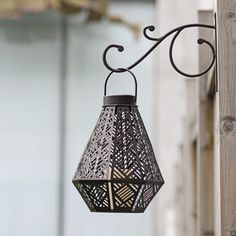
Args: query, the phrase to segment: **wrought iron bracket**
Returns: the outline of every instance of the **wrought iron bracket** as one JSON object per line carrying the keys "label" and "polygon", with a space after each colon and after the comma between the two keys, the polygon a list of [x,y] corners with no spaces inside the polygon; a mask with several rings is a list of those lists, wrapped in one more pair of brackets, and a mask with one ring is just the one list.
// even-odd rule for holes
{"label": "wrought iron bracket", "polygon": [[[173,36],[169,46],[169,56],[170,62],[174,69],[180,74],[186,77],[199,77],[205,74],[211,69],[215,62],[217,58],[216,37],[215,39],[215,43],[214,47],[213,44],[207,40],[202,38],[197,39],[197,43],[200,45],[204,44],[208,46],[210,48],[212,56],[211,60],[208,66],[205,70],[195,74],[190,74],[185,72],[178,68],[174,60],[173,54],[173,50],[174,44],[177,38],[184,29],[191,28],[206,28],[211,29],[215,31],[215,38],[216,36],[216,16],[215,18],[215,25],[199,24],[189,24],[183,25],[173,29],[161,37],[155,38],[149,35],[149,33],[154,31],[156,29],[153,25],[145,27],[143,31],[143,34],[147,39],[155,42],[153,46],[142,56],[138,59],[132,64],[128,66],[115,68],[110,65],[109,65],[107,57],[108,53],[111,49],[116,49],[120,52],[124,52],[124,48],[122,45],[112,44],[107,47],[104,51],[103,56],[103,62],[106,68],[112,72],[118,73],[122,73],[130,70],[137,66],[139,64],[167,38],[171,35]],[[216,74],[216,82],[215,86],[217,91],[218,84],[217,79],[217,71]]]}

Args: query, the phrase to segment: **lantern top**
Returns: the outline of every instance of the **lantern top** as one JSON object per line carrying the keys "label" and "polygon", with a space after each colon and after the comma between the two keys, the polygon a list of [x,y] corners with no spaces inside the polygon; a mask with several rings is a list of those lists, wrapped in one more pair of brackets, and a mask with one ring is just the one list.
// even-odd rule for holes
{"label": "lantern top", "polygon": [[125,71],[129,73],[133,77],[135,85],[135,94],[133,95],[107,95],[107,84],[109,79],[114,72],[111,72],[106,79],[104,86],[104,93],[103,102],[103,106],[138,106],[136,105],[137,97],[137,81],[135,76],[134,73],[129,70],[124,68],[119,68],[123,71]]}
{"label": "lantern top", "polygon": [[103,99],[103,106],[137,106],[136,103],[136,97],[132,95],[111,95],[107,96],[104,96]]}

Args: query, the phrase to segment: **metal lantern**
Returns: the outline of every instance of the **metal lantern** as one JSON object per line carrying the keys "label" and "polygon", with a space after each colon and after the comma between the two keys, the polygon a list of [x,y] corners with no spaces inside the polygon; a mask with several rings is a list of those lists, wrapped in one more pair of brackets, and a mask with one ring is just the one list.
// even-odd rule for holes
{"label": "metal lantern", "polygon": [[106,86],[111,73],[106,80],[104,88],[104,101],[103,108],[97,123],[83,154],[73,179],[73,183],[92,212],[134,212],[132,213],[144,212],[147,206],[164,183],[163,179],[156,160],[151,143],[136,104],[137,92],[137,82],[135,76],[131,71],[127,70],[133,76],[135,83],[135,96],[129,95],[120,95],[106,96]]}

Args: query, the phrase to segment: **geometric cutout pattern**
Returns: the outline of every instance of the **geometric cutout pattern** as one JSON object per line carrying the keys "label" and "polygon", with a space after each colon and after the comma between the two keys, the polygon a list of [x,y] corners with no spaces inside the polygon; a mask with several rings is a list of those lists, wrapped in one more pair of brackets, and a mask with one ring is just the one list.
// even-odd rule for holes
{"label": "geometric cutout pattern", "polygon": [[79,163],[72,181],[75,186],[78,190],[90,210],[94,212],[143,212],[164,183],[163,179],[156,160],[151,143],[139,112],[137,106],[131,105],[113,105],[111,106],[104,106],[100,116]]}

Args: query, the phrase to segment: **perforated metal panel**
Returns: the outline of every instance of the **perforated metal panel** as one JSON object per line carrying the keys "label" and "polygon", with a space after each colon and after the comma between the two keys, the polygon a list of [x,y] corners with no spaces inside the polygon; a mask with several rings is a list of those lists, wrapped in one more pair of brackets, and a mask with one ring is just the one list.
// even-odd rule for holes
{"label": "perforated metal panel", "polygon": [[[113,99],[114,96],[107,96],[109,102],[103,108],[96,126],[86,147],[73,179],[73,183],[80,193],[90,210],[94,212],[144,212],[149,203],[164,183],[163,179],[154,155],[153,149],[148,136],[139,112],[137,106],[123,96]],[[122,104],[118,103],[122,100]]]}

